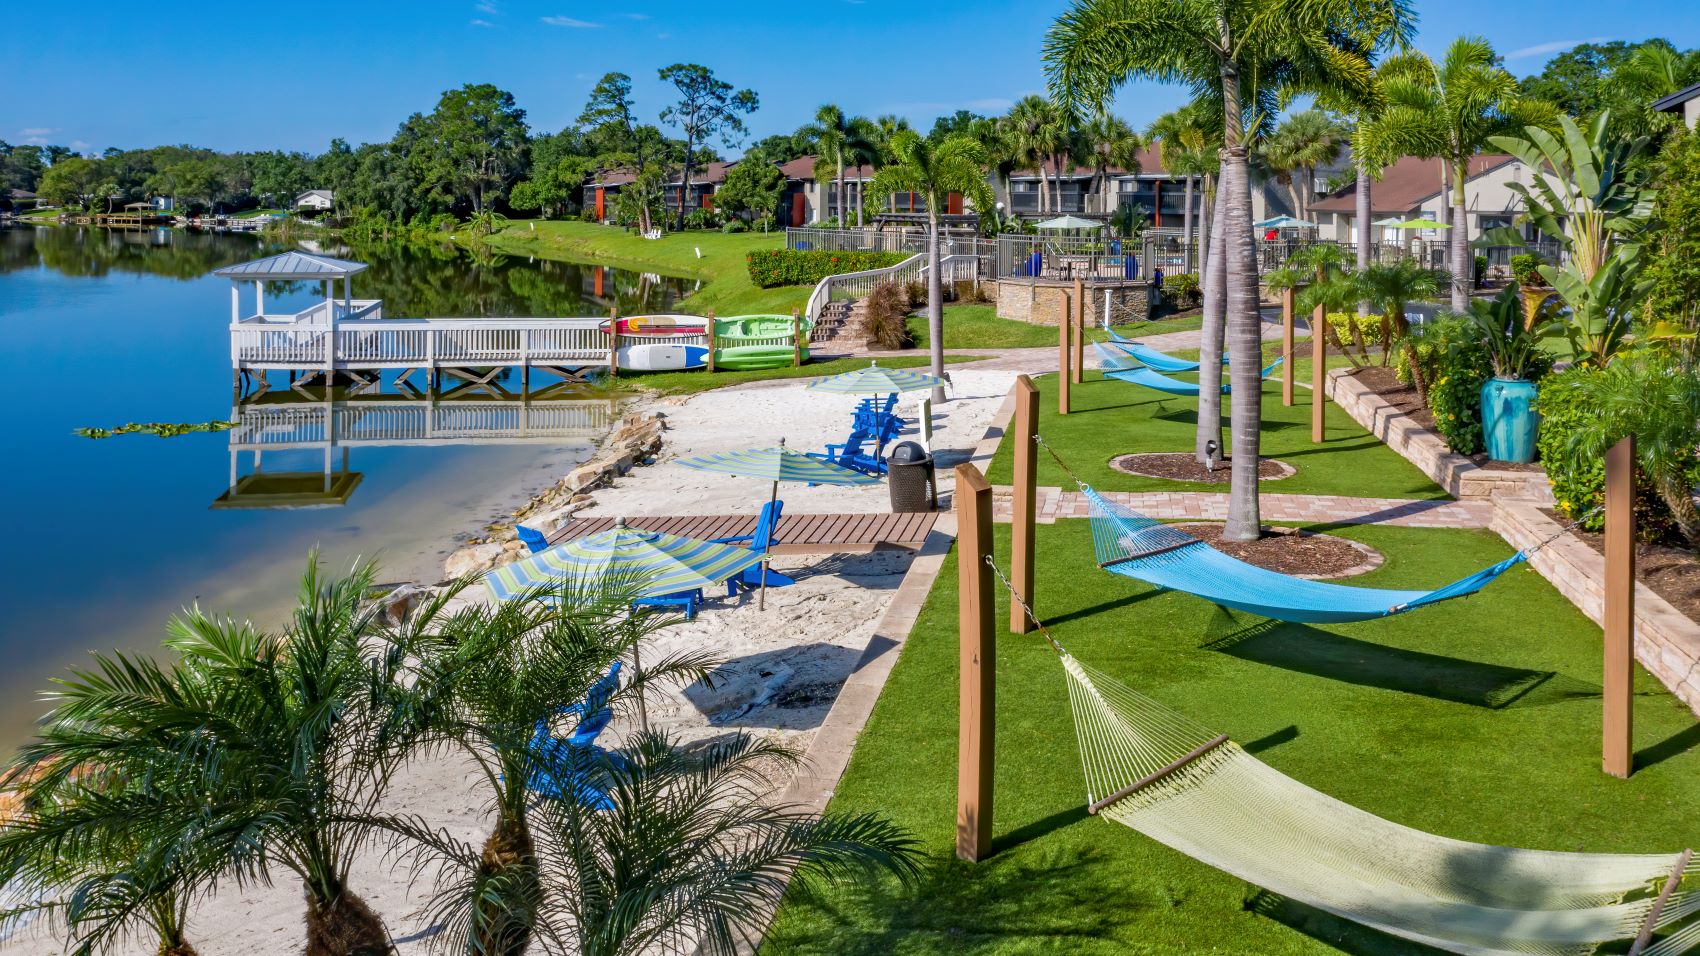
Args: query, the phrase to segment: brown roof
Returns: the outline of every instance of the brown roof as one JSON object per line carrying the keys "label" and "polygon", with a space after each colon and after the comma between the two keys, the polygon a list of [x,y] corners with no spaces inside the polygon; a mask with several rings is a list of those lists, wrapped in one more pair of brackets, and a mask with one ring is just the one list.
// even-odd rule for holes
{"label": "brown roof", "polygon": [[[806,155],[792,160],[779,166],[781,173],[789,180],[815,180],[816,155]],[[871,180],[875,174],[875,169],[870,166],[845,166],[845,176],[846,180]]]}
{"label": "brown roof", "polygon": [[[1423,201],[1443,191],[1443,160],[1405,157],[1383,171],[1382,178],[1371,185],[1372,214],[1402,214],[1419,210]],[[1312,204],[1309,209],[1320,212],[1355,212],[1356,182],[1345,187]],[[1470,179],[1514,161],[1513,157],[1500,154],[1484,154],[1472,157],[1468,167]]]}

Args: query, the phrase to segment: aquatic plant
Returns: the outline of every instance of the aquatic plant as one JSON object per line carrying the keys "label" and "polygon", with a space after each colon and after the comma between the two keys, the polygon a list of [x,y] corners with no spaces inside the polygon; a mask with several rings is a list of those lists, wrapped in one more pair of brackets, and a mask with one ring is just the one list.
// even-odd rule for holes
{"label": "aquatic plant", "polygon": [[210,433],[227,431],[237,426],[235,421],[219,420],[197,423],[163,423],[155,422],[143,423],[131,422],[109,429],[86,427],[75,429],[73,433],[81,437],[93,439],[101,439],[128,434],[151,434],[157,437],[174,437],[194,433]]}

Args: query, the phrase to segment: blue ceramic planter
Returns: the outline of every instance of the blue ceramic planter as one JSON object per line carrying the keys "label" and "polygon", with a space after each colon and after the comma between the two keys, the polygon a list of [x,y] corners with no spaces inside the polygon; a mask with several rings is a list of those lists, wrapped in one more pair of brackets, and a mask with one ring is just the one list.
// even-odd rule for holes
{"label": "blue ceramic planter", "polygon": [[1532,462],[1535,456],[1539,416],[1534,406],[1538,388],[1532,382],[1521,379],[1490,378],[1483,386],[1480,395],[1484,436],[1488,455],[1495,460],[1523,463]]}

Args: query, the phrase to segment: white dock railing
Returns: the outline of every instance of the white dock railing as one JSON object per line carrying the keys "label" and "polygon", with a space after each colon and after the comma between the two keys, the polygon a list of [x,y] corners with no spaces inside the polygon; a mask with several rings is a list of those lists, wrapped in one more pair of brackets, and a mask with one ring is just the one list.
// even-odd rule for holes
{"label": "white dock railing", "polygon": [[[881,284],[892,282],[903,284],[925,280],[927,273],[926,254],[919,253],[898,264],[884,268],[827,276],[818,283],[808,300],[805,315],[817,324],[825,307],[830,301],[864,298]],[[979,257],[971,254],[956,254],[940,257],[941,282],[971,281],[978,277]]]}
{"label": "white dock railing", "polygon": [[613,340],[600,318],[521,319],[357,319],[352,321],[279,323],[248,319],[231,327],[232,363],[240,367],[321,368],[364,369],[509,365],[607,365]]}

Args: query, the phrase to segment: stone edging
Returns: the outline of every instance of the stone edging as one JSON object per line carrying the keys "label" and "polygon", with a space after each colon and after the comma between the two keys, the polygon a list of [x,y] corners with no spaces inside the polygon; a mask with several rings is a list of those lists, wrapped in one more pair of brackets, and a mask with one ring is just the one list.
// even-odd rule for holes
{"label": "stone edging", "polygon": [[1388,446],[1411,462],[1454,497],[1525,500],[1541,506],[1551,506],[1554,501],[1545,473],[1485,469],[1450,450],[1438,434],[1422,426],[1360,382],[1346,369],[1336,369],[1328,373],[1328,394],[1344,411]]}
{"label": "stone edging", "polygon": [[[1560,535],[1531,556],[1528,563],[1584,614],[1598,625],[1603,617],[1605,562],[1600,553],[1570,534],[1561,534],[1562,527],[1528,501],[1497,501],[1491,528],[1515,548],[1527,549],[1556,535]],[[1696,713],[1700,716],[1700,625],[1689,619],[1644,584],[1635,584],[1635,656],[1638,661]]]}

